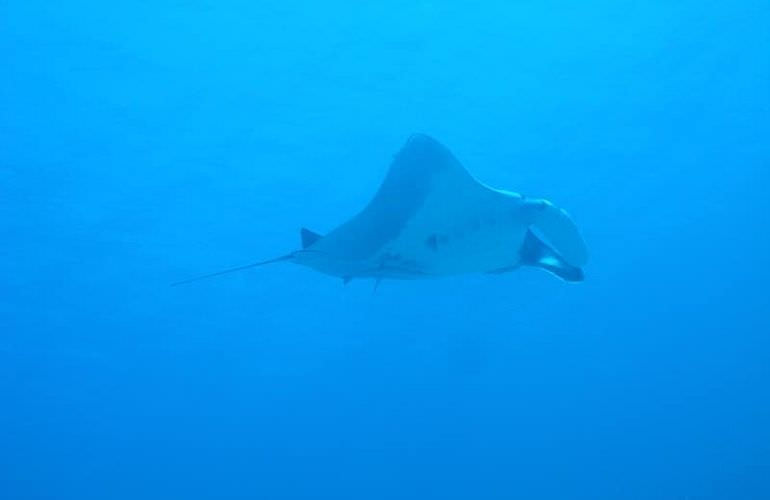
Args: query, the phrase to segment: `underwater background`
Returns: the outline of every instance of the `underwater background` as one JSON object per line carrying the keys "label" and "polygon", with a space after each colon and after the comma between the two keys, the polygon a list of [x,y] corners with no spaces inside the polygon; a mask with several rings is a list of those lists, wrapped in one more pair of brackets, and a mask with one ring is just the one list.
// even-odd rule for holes
{"label": "underwater background", "polygon": [[[334,1],[73,1],[0,0],[0,499],[375,499],[384,498],[501,499],[770,499],[770,4],[766,1]],[[391,159],[412,132],[427,132],[445,144],[475,177],[493,186],[552,200],[572,213],[590,248],[585,282],[572,286],[536,269],[422,281],[385,281],[374,294],[372,281],[343,282],[291,264],[278,264],[179,287],[168,284],[197,274],[284,254],[298,247],[300,226],[325,233],[363,207],[381,182]]]}

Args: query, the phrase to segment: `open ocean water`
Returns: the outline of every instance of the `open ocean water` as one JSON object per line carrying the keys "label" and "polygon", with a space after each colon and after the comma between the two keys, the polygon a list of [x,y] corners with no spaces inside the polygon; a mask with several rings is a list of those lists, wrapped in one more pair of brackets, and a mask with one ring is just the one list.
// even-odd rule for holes
{"label": "open ocean water", "polygon": [[[769,499],[770,488],[770,5],[767,0],[723,1],[325,1],[0,1],[0,499]],[[449,147],[474,176],[493,186],[550,199],[573,215],[591,250],[584,283],[567,284],[535,268],[499,275],[472,274],[438,280],[384,281],[374,294],[372,280],[341,281],[286,262],[178,287],[168,284],[197,274],[284,254],[298,247],[301,226],[325,233],[363,207],[381,183],[393,155],[413,132],[428,133]]]}

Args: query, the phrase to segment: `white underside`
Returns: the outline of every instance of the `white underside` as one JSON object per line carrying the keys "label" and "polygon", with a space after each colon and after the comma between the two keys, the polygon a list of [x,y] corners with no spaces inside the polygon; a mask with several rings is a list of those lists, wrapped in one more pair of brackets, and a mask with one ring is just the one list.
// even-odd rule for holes
{"label": "white underside", "polygon": [[518,264],[519,252],[529,224],[517,217],[517,206],[521,199],[519,195],[492,191],[479,183],[473,190],[451,185],[453,178],[441,176],[436,182],[446,184],[437,186],[436,193],[462,193],[462,197],[449,199],[439,196],[429,197],[423,206],[406,225],[398,238],[386,246],[384,253],[388,255],[397,255],[407,263],[413,262],[424,272],[431,275],[447,275],[476,272],[486,272]]}

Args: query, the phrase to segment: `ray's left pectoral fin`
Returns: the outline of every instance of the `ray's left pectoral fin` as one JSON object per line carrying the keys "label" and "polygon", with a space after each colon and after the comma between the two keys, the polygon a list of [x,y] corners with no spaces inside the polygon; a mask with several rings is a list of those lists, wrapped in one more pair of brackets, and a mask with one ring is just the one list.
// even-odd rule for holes
{"label": "ray's left pectoral fin", "polygon": [[551,273],[568,282],[579,282],[584,280],[584,274],[582,268],[571,265],[555,251],[534,234],[531,230],[528,230],[524,243],[521,250],[521,264],[528,266],[541,268]]}

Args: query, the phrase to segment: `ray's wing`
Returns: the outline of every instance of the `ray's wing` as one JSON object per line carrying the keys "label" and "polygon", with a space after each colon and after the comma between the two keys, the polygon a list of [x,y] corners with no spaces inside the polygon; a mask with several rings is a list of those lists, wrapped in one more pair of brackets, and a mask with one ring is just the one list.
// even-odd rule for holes
{"label": "ray's wing", "polygon": [[331,232],[322,240],[318,242],[318,249],[345,259],[359,260],[371,257],[389,241],[396,239],[406,225],[425,203],[428,198],[435,195],[437,185],[446,183],[448,178],[451,185],[462,185],[470,189],[480,186],[446,148],[427,135],[417,134],[411,136],[405,145],[395,157],[382,184],[369,204],[357,215]]}
{"label": "ray's wing", "polygon": [[380,204],[389,207],[407,201],[410,207],[418,208],[430,191],[433,185],[433,180],[438,176],[451,176],[470,184],[476,182],[446,147],[434,139],[424,134],[414,134],[396,155],[381,186],[370,203],[365,210],[377,209]]}

